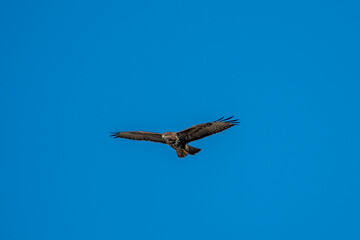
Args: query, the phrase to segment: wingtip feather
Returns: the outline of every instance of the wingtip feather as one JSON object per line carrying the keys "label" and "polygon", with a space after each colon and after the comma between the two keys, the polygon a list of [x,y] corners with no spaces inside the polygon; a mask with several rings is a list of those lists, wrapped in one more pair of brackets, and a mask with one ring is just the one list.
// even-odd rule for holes
{"label": "wingtip feather", "polygon": [[216,120],[215,121],[215,122],[220,121],[221,121],[225,118],[223,117],[220,118]]}
{"label": "wingtip feather", "polygon": [[110,137],[117,138],[119,138],[118,133],[118,132],[113,131],[111,132],[110,133]]}
{"label": "wingtip feather", "polygon": [[238,125],[240,123],[239,120],[240,119],[232,119],[235,117],[233,116],[223,119],[225,118],[223,117],[215,121],[216,122],[220,122],[218,121],[223,122],[230,123],[236,125]]}

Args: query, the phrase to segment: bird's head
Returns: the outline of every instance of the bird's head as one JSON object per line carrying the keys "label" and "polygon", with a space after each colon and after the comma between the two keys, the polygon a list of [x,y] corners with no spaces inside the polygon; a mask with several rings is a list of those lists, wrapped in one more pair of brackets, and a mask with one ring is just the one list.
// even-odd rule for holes
{"label": "bird's head", "polygon": [[162,138],[167,141],[175,141],[176,139],[176,133],[172,132],[164,132],[166,133],[162,134]]}

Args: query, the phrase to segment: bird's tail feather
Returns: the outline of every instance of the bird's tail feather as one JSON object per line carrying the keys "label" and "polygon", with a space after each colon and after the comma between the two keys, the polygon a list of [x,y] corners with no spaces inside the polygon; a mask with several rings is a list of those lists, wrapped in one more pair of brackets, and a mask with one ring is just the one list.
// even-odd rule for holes
{"label": "bird's tail feather", "polygon": [[177,149],[176,151],[179,158],[183,158],[190,154],[191,155],[195,155],[195,154],[200,152],[201,150],[201,149],[193,147],[189,145],[187,145],[186,144],[185,149]]}
{"label": "bird's tail feather", "polygon": [[195,154],[200,152],[201,150],[201,149],[193,147],[189,145],[187,145],[186,144],[185,149],[188,154],[195,155]]}

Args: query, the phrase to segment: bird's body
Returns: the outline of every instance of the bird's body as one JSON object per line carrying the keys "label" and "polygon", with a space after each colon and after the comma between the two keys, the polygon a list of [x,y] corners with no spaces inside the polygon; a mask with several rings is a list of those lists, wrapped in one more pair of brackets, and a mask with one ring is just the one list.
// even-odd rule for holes
{"label": "bird's body", "polygon": [[239,123],[237,120],[232,120],[232,117],[225,119],[221,118],[213,122],[196,125],[194,126],[179,132],[166,132],[162,134],[158,133],[139,131],[119,132],[115,132],[110,135],[116,138],[125,138],[135,140],[141,140],[157,142],[167,144],[176,150],[178,157],[182,158],[188,155],[194,155],[202,150],[188,145],[188,143],[223,131]]}
{"label": "bird's body", "polygon": [[168,145],[175,149],[178,155],[178,157],[185,157],[189,154],[194,155],[202,150],[197,148],[192,147],[183,141],[179,138],[176,132],[167,132],[163,134],[162,133],[162,137]]}

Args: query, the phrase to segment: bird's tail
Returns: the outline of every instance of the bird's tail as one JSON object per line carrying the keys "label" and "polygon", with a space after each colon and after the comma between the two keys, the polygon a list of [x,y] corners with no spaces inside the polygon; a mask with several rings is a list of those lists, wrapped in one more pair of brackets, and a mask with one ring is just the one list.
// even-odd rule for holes
{"label": "bird's tail", "polygon": [[186,145],[184,149],[177,149],[176,151],[179,158],[183,158],[190,154],[191,155],[195,155],[195,154],[200,152],[201,150],[201,149],[190,146],[191,145]]}
{"label": "bird's tail", "polygon": [[193,147],[189,145],[186,145],[185,148],[185,150],[188,154],[195,155],[195,154],[200,152],[201,150],[201,149]]}

